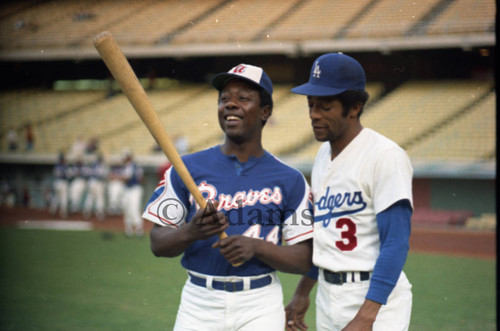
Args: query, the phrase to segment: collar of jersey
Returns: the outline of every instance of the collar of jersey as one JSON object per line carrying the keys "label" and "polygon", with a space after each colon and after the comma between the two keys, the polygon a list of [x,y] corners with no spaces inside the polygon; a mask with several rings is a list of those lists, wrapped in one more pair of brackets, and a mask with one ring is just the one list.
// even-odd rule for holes
{"label": "collar of jersey", "polygon": [[240,162],[235,154],[226,155],[221,151],[221,147],[220,145],[216,146],[216,147],[221,157],[225,158],[231,162],[234,166],[237,175],[241,175],[242,173],[243,172],[251,168],[257,164],[261,160],[262,160],[267,157],[269,153],[268,152],[264,150],[264,154],[260,157],[250,156],[250,157],[247,162]]}

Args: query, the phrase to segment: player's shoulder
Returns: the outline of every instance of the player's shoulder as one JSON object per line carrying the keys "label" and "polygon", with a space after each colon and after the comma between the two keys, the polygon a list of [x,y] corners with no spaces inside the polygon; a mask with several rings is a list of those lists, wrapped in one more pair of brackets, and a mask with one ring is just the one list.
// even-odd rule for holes
{"label": "player's shoulder", "polygon": [[369,128],[364,128],[360,135],[362,138],[364,144],[368,145],[370,149],[377,153],[382,152],[386,150],[394,150],[403,151],[403,149],[394,141],[381,133]]}
{"label": "player's shoulder", "polygon": [[389,160],[393,160],[397,159],[405,162],[409,162],[409,157],[405,150],[396,143],[396,142],[380,133],[373,130],[365,128],[363,131],[364,137],[364,142],[367,144],[366,149],[367,157],[373,160],[377,160],[381,162],[386,162]]}
{"label": "player's shoulder", "polygon": [[184,163],[188,164],[191,163],[196,163],[200,161],[205,161],[205,162],[211,158],[213,158],[214,154],[216,154],[218,150],[218,146],[214,146],[203,150],[188,154],[184,155],[181,157]]}
{"label": "player's shoulder", "polygon": [[273,172],[279,173],[287,175],[291,175],[301,177],[303,177],[303,174],[296,168],[288,164],[284,161],[278,157],[271,153],[266,151],[264,156],[265,158],[266,168]]}

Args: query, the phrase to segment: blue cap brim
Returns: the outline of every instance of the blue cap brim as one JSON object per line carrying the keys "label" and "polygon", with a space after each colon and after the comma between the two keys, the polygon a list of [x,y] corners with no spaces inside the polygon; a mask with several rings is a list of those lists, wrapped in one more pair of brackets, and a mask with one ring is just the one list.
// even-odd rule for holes
{"label": "blue cap brim", "polygon": [[250,82],[256,85],[255,82],[251,81],[250,80],[240,76],[234,74],[226,73],[220,73],[216,75],[215,75],[212,80],[211,82],[214,87],[218,90],[222,90],[228,80],[232,78],[236,78],[237,77]]}
{"label": "blue cap brim", "polygon": [[291,92],[298,94],[312,96],[329,96],[341,94],[347,90],[347,88],[336,88],[313,84],[309,82],[291,89]]}

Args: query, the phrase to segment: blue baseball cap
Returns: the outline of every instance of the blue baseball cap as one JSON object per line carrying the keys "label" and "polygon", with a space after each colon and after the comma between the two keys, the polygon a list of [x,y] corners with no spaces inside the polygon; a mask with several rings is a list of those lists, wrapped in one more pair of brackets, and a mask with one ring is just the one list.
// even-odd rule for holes
{"label": "blue baseball cap", "polygon": [[213,77],[212,81],[212,85],[218,90],[222,90],[226,83],[232,78],[240,78],[260,87],[264,89],[271,97],[273,92],[273,88],[271,80],[264,70],[259,67],[247,64],[239,64],[227,72],[217,74]]}
{"label": "blue baseball cap", "polygon": [[365,73],[361,65],[354,59],[346,55],[339,53],[329,53],[321,56],[316,59],[311,69],[309,82],[291,89],[292,93],[314,96],[329,96],[339,94],[349,89],[358,90],[365,90],[366,80]]}

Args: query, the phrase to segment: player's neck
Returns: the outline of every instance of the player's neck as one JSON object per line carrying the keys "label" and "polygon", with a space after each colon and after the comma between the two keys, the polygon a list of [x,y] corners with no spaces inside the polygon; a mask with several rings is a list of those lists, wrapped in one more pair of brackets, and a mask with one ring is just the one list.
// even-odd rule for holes
{"label": "player's neck", "polygon": [[251,156],[260,157],[264,154],[264,150],[260,141],[257,143],[248,141],[237,143],[231,140],[226,138],[225,142],[221,146],[221,150],[223,154],[228,155],[235,155],[239,161],[243,163],[248,161]]}
{"label": "player's neck", "polygon": [[357,125],[353,126],[350,130],[346,131],[343,135],[334,140],[330,141],[331,155],[331,160],[333,161],[355,138],[362,130],[363,128],[361,124],[360,123]]}

